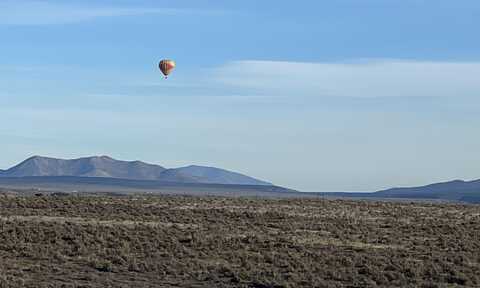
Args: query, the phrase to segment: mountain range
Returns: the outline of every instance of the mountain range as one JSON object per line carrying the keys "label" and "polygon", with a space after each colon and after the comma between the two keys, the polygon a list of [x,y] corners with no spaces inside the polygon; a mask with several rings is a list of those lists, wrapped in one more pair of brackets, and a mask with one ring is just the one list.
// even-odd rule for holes
{"label": "mountain range", "polygon": [[200,195],[292,197],[332,197],[374,199],[398,199],[413,200],[420,199],[475,203],[480,203],[480,180],[466,181],[458,180],[415,187],[402,187],[367,193],[353,193],[331,192],[309,193],[297,191],[277,186],[271,183],[238,173],[218,168],[192,165],[178,168],[168,168],[139,161],[120,161],[107,156],[97,156],[68,160],[44,157],[34,156],[7,170],[0,170],[0,187],[6,189],[27,189],[53,191],[116,192],[129,193],[140,192],[186,194]]}
{"label": "mountain range", "polygon": [[44,157],[38,156],[34,156],[7,170],[0,170],[0,177],[5,178],[34,177],[57,177],[61,176],[70,177],[96,177],[135,180],[150,180],[166,182],[185,183],[213,184],[236,185],[262,185],[271,186],[274,184],[260,180],[235,172],[213,167],[197,166],[193,165],[179,168],[168,169],[159,165],[150,164],[139,161],[120,161],[107,156],[98,156],[81,158],[68,160]]}

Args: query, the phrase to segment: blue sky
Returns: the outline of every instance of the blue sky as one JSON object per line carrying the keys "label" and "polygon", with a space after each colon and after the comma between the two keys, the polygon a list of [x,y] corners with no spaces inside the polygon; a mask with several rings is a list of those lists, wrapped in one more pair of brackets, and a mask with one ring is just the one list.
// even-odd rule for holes
{"label": "blue sky", "polygon": [[[480,133],[480,39],[477,35],[480,24],[480,1],[405,0],[266,1],[52,1],[0,0],[0,141],[0,168],[6,168],[32,155],[73,158],[89,155],[106,155],[125,160],[142,160],[172,167],[194,164],[216,166],[238,171],[282,185],[307,191],[365,191],[397,186],[408,186],[453,179],[480,179]],[[164,81],[155,66],[162,57],[176,59],[177,68],[170,79]]]}

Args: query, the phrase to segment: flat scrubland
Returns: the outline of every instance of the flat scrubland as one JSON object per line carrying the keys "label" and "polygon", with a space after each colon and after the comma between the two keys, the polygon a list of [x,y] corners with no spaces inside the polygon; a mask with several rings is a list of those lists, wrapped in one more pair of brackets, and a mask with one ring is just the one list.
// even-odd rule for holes
{"label": "flat scrubland", "polygon": [[480,206],[451,204],[408,203],[313,199],[271,199],[164,196],[141,196],[117,197],[95,196],[24,196],[0,195],[0,287],[480,287]]}

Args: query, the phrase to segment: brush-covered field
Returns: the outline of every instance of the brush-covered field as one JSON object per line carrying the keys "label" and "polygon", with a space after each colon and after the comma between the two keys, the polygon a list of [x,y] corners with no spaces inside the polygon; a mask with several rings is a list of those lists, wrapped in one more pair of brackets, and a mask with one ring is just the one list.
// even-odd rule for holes
{"label": "brush-covered field", "polygon": [[480,287],[480,206],[448,204],[405,203],[312,199],[274,199],[149,196],[110,197],[102,196],[34,196],[0,195],[0,287]]}

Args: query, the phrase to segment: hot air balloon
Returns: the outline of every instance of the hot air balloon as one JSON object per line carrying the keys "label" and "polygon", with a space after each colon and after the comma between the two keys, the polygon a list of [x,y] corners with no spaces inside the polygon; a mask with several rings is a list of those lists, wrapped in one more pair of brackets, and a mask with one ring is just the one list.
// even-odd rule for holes
{"label": "hot air balloon", "polygon": [[176,65],[174,61],[172,60],[164,59],[160,61],[159,66],[160,71],[165,75],[165,78],[168,78],[168,76],[174,69]]}

